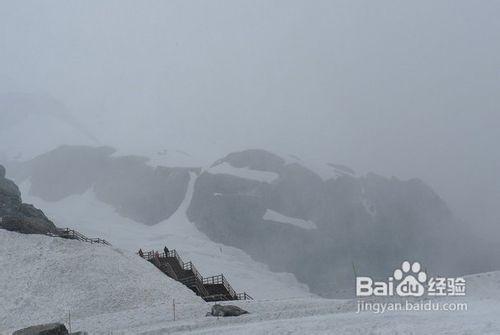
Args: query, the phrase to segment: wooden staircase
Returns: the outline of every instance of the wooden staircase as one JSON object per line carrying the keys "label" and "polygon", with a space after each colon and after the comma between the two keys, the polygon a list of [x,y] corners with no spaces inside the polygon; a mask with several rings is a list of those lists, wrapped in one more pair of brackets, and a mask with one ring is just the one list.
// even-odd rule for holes
{"label": "wooden staircase", "polygon": [[171,250],[167,252],[160,253],[156,251],[151,251],[144,253],[137,253],[143,258],[155,265],[157,268],[168,276],[182,283],[206,301],[210,302],[215,301],[244,300],[253,300],[253,298],[245,292],[237,294],[231,286],[223,274],[204,278],[198,271],[192,262],[183,262],[176,250]]}
{"label": "wooden staircase", "polygon": [[218,275],[206,278],[203,279],[203,283],[209,293],[207,301],[234,300],[239,300],[237,294],[226,279],[223,274]]}

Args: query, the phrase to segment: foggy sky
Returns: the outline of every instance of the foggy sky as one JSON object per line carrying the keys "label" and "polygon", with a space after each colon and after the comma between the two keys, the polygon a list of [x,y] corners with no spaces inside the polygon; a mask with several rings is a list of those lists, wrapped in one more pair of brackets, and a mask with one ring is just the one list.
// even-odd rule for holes
{"label": "foggy sky", "polygon": [[419,177],[432,186],[450,205],[459,218],[465,219],[478,231],[500,225],[500,161],[498,146],[500,138],[500,1],[387,1],[101,1],[0,1],[0,92],[29,92],[48,95],[60,101],[103,144],[137,151],[156,145],[187,151],[202,160],[214,160],[231,151],[249,148],[263,148],[351,166],[359,172],[373,171],[384,175],[404,178]]}

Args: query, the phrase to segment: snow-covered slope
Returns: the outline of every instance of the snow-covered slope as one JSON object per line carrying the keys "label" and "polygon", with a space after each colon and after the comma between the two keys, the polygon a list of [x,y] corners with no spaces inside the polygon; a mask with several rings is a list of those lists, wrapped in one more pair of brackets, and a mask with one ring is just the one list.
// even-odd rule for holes
{"label": "snow-covered slope", "polygon": [[134,252],[141,248],[145,250],[153,249],[160,250],[165,246],[169,248],[178,250],[184,261],[192,260],[200,272],[206,276],[224,273],[237,292],[245,291],[257,299],[268,298],[303,297],[311,295],[306,285],[298,283],[293,275],[286,273],[277,273],[270,271],[266,265],[256,262],[240,249],[213,242],[196,228],[186,217],[186,211],[191,201],[196,176],[191,172],[191,178],[185,199],[178,209],[169,219],[154,226],[146,226],[118,215],[112,207],[103,203],[96,198],[91,189],[82,195],[74,195],[57,202],[47,202],[35,197],[29,196],[29,183],[23,183],[21,187],[25,201],[35,204],[43,208],[47,216],[53,219],[56,224],[61,227],[71,227],[89,236],[98,236],[109,241],[115,246]]}
{"label": "snow-covered slope", "polygon": [[[250,314],[235,318],[218,319],[204,316],[209,307],[184,287],[161,274],[151,265],[132,254],[109,247],[36,235],[24,235],[0,230],[0,300],[0,334],[8,334],[16,329],[36,323],[57,321],[68,324],[67,315],[71,310],[72,330],[85,330],[92,334],[286,334],[377,334],[381,335],[398,334],[426,335],[431,334],[444,334],[479,335],[500,333],[500,272],[485,273],[465,277],[467,282],[467,296],[447,300],[469,304],[467,311],[444,312],[412,311],[377,314],[369,312],[357,313],[356,300],[339,300],[315,298],[273,299],[237,302],[241,307],[248,310]],[[176,321],[173,320],[172,307],[173,298],[176,303]]]}
{"label": "snow-covered slope", "polygon": [[467,290],[466,294],[468,299],[479,300],[496,300],[500,306],[500,271],[494,271],[492,272],[482,273],[470,275],[464,277],[466,281],[467,285]]}
{"label": "snow-covered slope", "polygon": [[[466,297],[455,298],[454,302],[467,303],[468,309],[464,311],[414,311],[377,313],[367,312],[357,313],[357,301],[310,298],[238,302],[239,305],[251,313],[242,317],[220,319],[192,317],[175,322],[145,315],[143,320],[121,320],[112,319],[107,329],[115,331],[125,328],[128,321],[127,333],[142,334],[253,334],[323,334],[358,335],[362,334],[397,335],[479,335],[500,333],[500,297],[500,272],[492,272],[465,277],[469,285]],[[96,317],[81,321],[81,329],[98,322],[102,317]],[[483,296],[488,291],[488,297]]]}
{"label": "snow-covered slope", "polygon": [[0,230],[0,333],[12,328],[18,328],[34,324],[55,321],[65,321],[70,311],[73,319],[87,318],[98,315],[127,312],[135,310],[134,314],[143,314],[145,309],[171,304],[173,298],[178,304],[189,305],[200,311],[206,309],[205,303],[188,289],[179,283],[165,276],[152,265],[132,253],[122,251],[111,247],[39,235],[26,235]]}
{"label": "snow-covered slope", "polygon": [[133,330],[140,334],[232,334],[325,334],[358,335],[362,334],[397,335],[469,335],[500,334],[500,278],[500,272],[492,272],[465,277],[468,285],[467,296],[448,300],[438,299],[443,302],[467,303],[468,309],[463,311],[422,311],[388,312],[381,314],[369,312],[357,313],[357,300],[342,300],[310,298],[240,302],[241,306],[251,313],[238,318],[227,318],[219,320],[213,318],[185,320],[178,323],[162,322],[140,326]]}

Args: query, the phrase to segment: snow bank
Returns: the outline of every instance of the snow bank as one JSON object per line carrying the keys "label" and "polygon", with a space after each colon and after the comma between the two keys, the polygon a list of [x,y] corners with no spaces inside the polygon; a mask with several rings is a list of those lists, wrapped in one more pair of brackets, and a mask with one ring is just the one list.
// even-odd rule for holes
{"label": "snow bank", "polygon": [[[381,314],[366,312],[357,313],[357,300],[316,299],[309,298],[305,299],[290,299],[266,301],[252,301],[238,302],[239,306],[251,313],[237,318],[224,318],[219,320],[211,318],[187,320],[181,323],[169,323],[165,322],[152,325],[146,325],[136,329],[136,333],[145,334],[211,334],[215,335],[226,334],[230,335],[245,334],[326,334],[356,335],[365,334],[390,335],[398,334],[403,335],[452,335],[471,335],[500,334],[500,306],[497,301],[482,301],[466,298],[459,300],[468,302],[469,309],[465,311],[424,311],[388,312]],[[481,278],[478,283],[482,282]]]}
{"label": "snow bank", "polygon": [[165,276],[152,265],[133,254],[110,247],[39,235],[26,235],[0,230],[0,334],[4,330],[24,327],[34,324],[65,320],[69,310],[74,320],[99,315],[144,308],[151,305],[164,304],[170,305],[173,299],[180,304],[189,304],[205,308],[205,303],[191,291],[181,284]]}
{"label": "snow bank", "polygon": [[467,299],[472,300],[484,300],[484,299],[500,301],[500,271],[491,272],[469,275],[464,277],[466,281],[466,295]]}
{"label": "snow bank", "polygon": [[311,171],[318,175],[324,182],[331,179],[335,179],[339,177],[348,176],[355,177],[357,176],[356,172],[349,167],[341,164],[330,163],[316,157],[300,157],[282,152],[278,150],[273,150],[274,153],[276,153],[285,160],[285,165],[294,164],[298,164]]}
{"label": "snow bank", "polygon": [[172,149],[174,148],[167,149],[160,147],[153,149],[148,147],[135,150],[123,150],[123,148],[116,148],[116,151],[110,157],[137,156],[147,158],[146,164],[155,168],[159,166],[168,167],[177,167],[194,168],[207,165],[207,163],[200,157],[192,155],[188,152],[178,149]]}
{"label": "snow bank", "polygon": [[318,229],[315,223],[311,221],[307,221],[302,219],[295,218],[286,216],[273,210],[267,209],[267,210],[263,217],[264,220],[267,220],[281,223],[294,225],[294,226],[308,230],[314,229]]}

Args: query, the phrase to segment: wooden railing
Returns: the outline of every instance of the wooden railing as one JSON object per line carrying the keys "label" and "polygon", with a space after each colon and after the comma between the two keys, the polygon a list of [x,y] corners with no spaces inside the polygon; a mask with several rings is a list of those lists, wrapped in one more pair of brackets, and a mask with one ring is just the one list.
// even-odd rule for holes
{"label": "wooden railing", "polygon": [[255,300],[252,297],[245,292],[241,293],[238,293],[237,296],[238,299],[236,300]]}
{"label": "wooden railing", "polygon": [[67,228],[57,228],[57,236],[62,237],[60,238],[72,239],[90,243],[92,244],[95,243],[111,246],[111,244],[105,240],[100,238],[89,238],[75,230]]}
{"label": "wooden railing", "polygon": [[203,278],[194,265],[191,261],[190,262],[184,263],[183,264],[183,269],[187,271],[191,271],[193,272],[195,277],[202,283],[203,283]]}
{"label": "wooden railing", "polygon": [[203,279],[203,284],[206,285],[221,284],[224,286],[231,296],[236,298],[237,296],[236,292],[234,290],[229,283],[223,274],[219,274],[221,275],[218,275],[206,278]]}
{"label": "wooden railing", "polygon": [[172,257],[176,259],[182,268],[184,263],[180,256],[177,252],[176,250],[170,250],[167,254],[163,253],[164,256],[163,257],[167,256],[168,257]]}

